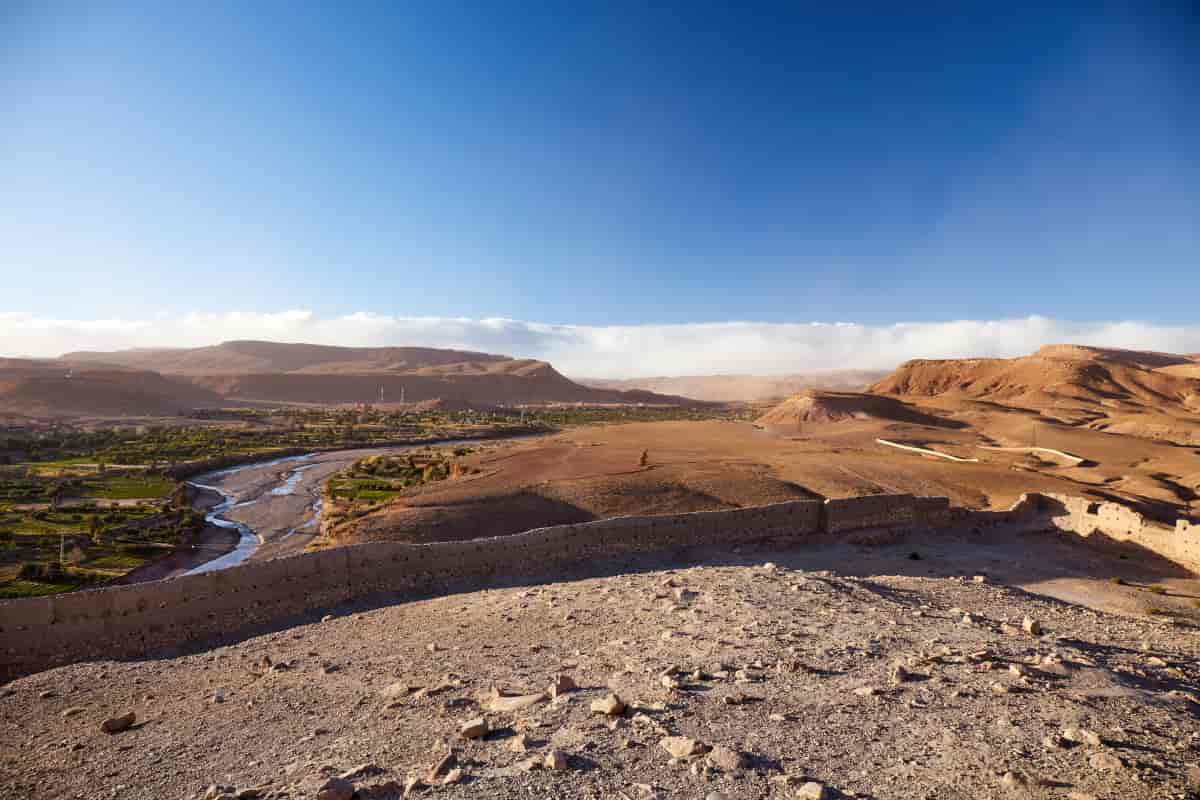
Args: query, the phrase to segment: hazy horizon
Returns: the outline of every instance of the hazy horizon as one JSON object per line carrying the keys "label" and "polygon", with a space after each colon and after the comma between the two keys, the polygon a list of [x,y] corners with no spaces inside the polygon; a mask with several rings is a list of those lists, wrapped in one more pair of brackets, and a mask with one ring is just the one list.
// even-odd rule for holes
{"label": "hazy horizon", "polygon": [[874,326],[848,323],[771,324],[745,321],[686,325],[605,326],[559,325],[505,319],[405,318],[363,313],[324,319],[306,310],[272,314],[235,313],[140,320],[59,320],[0,313],[0,339],[6,356],[55,357],[70,351],[166,347],[201,347],[235,339],[350,346],[405,346],[459,349],[546,360],[566,375],[583,378],[627,378],[727,374],[771,375],[844,369],[889,369],[912,358],[1007,357],[1025,355],[1044,345],[1065,343],[1182,353],[1200,353],[1200,326],[1166,326],[1135,322],[1087,323],[1036,317],[988,321],[964,320],[941,323],[908,322]]}

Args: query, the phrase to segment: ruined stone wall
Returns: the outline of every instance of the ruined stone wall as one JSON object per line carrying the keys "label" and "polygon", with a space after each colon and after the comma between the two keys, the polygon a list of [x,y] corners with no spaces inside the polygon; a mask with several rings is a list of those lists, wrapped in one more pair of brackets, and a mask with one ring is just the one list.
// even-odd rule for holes
{"label": "ruined stone wall", "polygon": [[1178,520],[1173,528],[1149,520],[1134,510],[1118,503],[1089,500],[1085,498],[1054,494],[1033,495],[1038,499],[1039,509],[1055,527],[1085,537],[1099,534],[1115,541],[1134,543],[1193,570],[1200,570],[1200,527],[1192,525],[1189,520]]}
{"label": "ruined stone wall", "polygon": [[480,586],[495,578],[551,575],[565,568],[615,556],[700,546],[729,545],[765,540],[796,542],[820,532],[823,503],[814,499],[737,510],[674,515],[619,518],[533,530],[518,535],[466,541],[419,544],[384,542],[354,545],[267,561],[253,561],[225,570],[126,586],[115,586],[38,598],[0,601],[0,679],[79,660],[134,657],[197,640],[267,624],[353,599],[388,593],[411,597]]}
{"label": "ruined stone wall", "polygon": [[78,660],[135,658],[190,642],[270,624],[360,598],[387,594],[399,599],[482,587],[497,579],[559,577],[565,569],[630,554],[767,541],[783,546],[799,546],[817,535],[846,535],[859,531],[1014,525],[1027,529],[1057,527],[1087,535],[1099,529],[1115,537],[1133,538],[1169,558],[1200,564],[1200,529],[1191,526],[1158,536],[1136,513],[1115,504],[1092,504],[1084,499],[1028,494],[1006,511],[984,512],[951,507],[947,498],[881,495],[844,499],[798,501],[751,508],[675,515],[626,517],[537,529],[511,536],[424,544],[385,542],[360,544],[266,561],[250,561],[230,569],[154,582],[89,590],[47,597],[0,601],[0,680]]}

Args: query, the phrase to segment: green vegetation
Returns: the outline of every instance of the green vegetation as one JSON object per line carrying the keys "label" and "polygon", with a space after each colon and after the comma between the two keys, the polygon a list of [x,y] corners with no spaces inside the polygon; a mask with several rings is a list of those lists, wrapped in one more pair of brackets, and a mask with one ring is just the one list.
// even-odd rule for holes
{"label": "green vegetation", "polygon": [[[182,424],[75,429],[65,425],[47,430],[0,430],[0,596],[27,596],[59,592],[116,578],[149,560],[172,551],[202,528],[203,517],[187,508],[171,508],[179,476],[205,469],[297,451],[376,446],[549,432],[565,426],[729,417],[726,411],[658,406],[564,406],[486,411],[390,410],[367,407],[197,410]],[[460,460],[473,450],[459,445],[451,451],[433,451],[363,459],[330,480],[326,496],[345,513],[354,514],[415,487],[471,472]]]}
{"label": "green vegetation", "polygon": [[[361,459],[329,479],[325,491],[327,499],[352,505],[364,501],[374,503],[395,497],[407,489],[442,480],[455,475],[468,473],[471,468],[460,465],[444,452],[428,450],[392,456],[373,456]],[[454,448],[453,457],[462,457],[473,451],[469,448]]]}
{"label": "green vegetation", "polygon": [[151,559],[169,552],[203,528],[203,515],[188,509],[163,509],[153,505],[141,504],[116,507],[89,504],[65,507],[36,509],[0,507],[0,596],[11,597],[54,593],[103,582],[122,575]]}

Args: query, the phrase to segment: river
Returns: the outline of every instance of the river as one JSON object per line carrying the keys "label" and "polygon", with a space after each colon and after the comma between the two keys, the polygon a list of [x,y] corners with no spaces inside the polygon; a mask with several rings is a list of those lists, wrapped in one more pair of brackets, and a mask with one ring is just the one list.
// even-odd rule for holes
{"label": "river", "polygon": [[409,445],[317,452],[250,463],[199,475],[187,482],[194,487],[218,493],[223,500],[206,511],[206,521],[213,526],[239,531],[239,540],[233,549],[188,570],[185,574],[195,574],[228,568],[250,559],[265,559],[302,552],[319,533],[322,488],[328,478],[354,461],[367,456],[398,453],[432,447],[475,446],[514,437],[497,437],[488,439],[464,439]]}

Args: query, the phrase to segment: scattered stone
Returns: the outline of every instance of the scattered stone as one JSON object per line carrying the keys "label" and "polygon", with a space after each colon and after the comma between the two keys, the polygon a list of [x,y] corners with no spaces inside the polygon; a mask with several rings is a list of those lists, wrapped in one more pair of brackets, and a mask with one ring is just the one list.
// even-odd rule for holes
{"label": "scattered stone", "polygon": [[486,719],[480,717],[466,721],[460,728],[460,734],[461,738],[469,740],[480,738],[490,731]]}
{"label": "scattered stone", "polygon": [[1104,771],[1111,771],[1121,769],[1123,765],[1122,761],[1116,756],[1107,752],[1098,752],[1089,757],[1089,763],[1093,769]]}
{"label": "scattered stone", "polygon": [[566,674],[559,673],[555,675],[547,690],[547,694],[552,698],[556,698],[568,692],[576,690],[578,688],[576,683],[572,677]]}
{"label": "scattered stone", "polygon": [[863,687],[858,687],[853,690],[853,694],[864,697],[869,697],[878,694],[878,690],[874,687],[870,686],[861,686]]}
{"label": "scattered stone", "polygon": [[455,768],[450,770],[442,780],[442,785],[453,785],[461,782],[464,776],[463,770],[460,768]]}
{"label": "scattered stone", "polygon": [[548,769],[558,771],[569,769],[568,761],[564,753],[557,749],[552,749],[546,753],[544,760],[544,766]]}
{"label": "scattered stone", "polygon": [[407,682],[394,682],[379,691],[380,696],[386,700],[394,700],[408,696],[412,692],[415,687],[410,686]]}
{"label": "scattered stone", "polygon": [[673,757],[680,759],[703,754],[710,749],[707,745],[689,737],[681,736],[667,736],[660,740],[659,745]]}
{"label": "scattered stone", "polygon": [[1010,770],[1006,772],[1001,778],[1000,783],[1007,788],[1014,789],[1024,786],[1025,780],[1018,774]]}
{"label": "scattered stone", "polygon": [[611,693],[601,699],[592,701],[590,705],[591,711],[609,716],[617,716],[622,714],[626,710],[626,705],[615,693]]}
{"label": "scattered stone", "polygon": [[352,800],[354,793],[354,785],[349,781],[339,777],[332,777],[325,781],[318,790],[316,796],[316,800]]}
{"label": "scattered stone", "polygon": [[529,740],[526,734],[522,733],[510,738],[508,745],[508,749],[513,752],[520,753],[528,752],[529,746]]}
{"label": "scattered stone", "polygon": [[1040,622],[1028,616],[1023,619],[1022,626],[1023,630],[1028,633],[1035,636],[1039,636],[1044,632]]}
{"label": "scattered stone", "polygon": [[132,727],[136,720],[136,713],[131,711],[123,715],[114,717],[107,719],[101,723],[101,730],[111,735],[125,731]]}
{"label": "scattered stone", "polygon": [[1062,735],[1064,739],[1072,742],[1094,746],[1100,746],[1102,743],[1101,737],[1096,733],[1090,730],[1081,728],[1072,727],[1064,730]]}
{"label": "scattered stone", "polygon": [[73,707],[65,710],[61,713],[61,717],[68,718],[85,712],[87,708],[81,707]]}
{"label": "scattered stone", "polygon": [[383,774],[385,771],[380,767],[371,763],[364,763],[342,773],[339,777],[345,780],[353,782],[361,780],[365,778],[372,777]]}
{"label": "scattered stone", "polygon": [[803,784],[798,790],[796,796],[797,800],[826,800],[829,796],[825,786],[820,783],[814,781],[810,781]]}
{"label": "scattered stone", "polygon": [[425,787],[425,782],[418,776],[410,776],[405,782],[403,789],[402,796],[403,798],[407,798],[415,792],[416,790]]}
{"label": "scattered stone", "polygon": [[891,680],[893,684],[898,684],[915,680],[915,675],[908,670],[904,665],[898,663],[893,666],[890,675]]}
{"label": "scattered stone", "polygon": [[1042,744],[1045,749],[1059,749],[1066,746],[1066,740],[1061,736],[1057,734],[1049,734],[1042,739]]}
{"label": "scattered stone", "polygon": [[511,713],[533,706],[547,699],[547,695],[542,693],[514,696],[502,696],[497,689],[493,688],[491,697],[487,704],[487,709],[494,712]]}
{"label": "scattered stone", "polygon": [[748,762],[745,756],[741,753],[723,745],[715,745],[708,754],[707,759],[711,765],[726,772],[730,772],[745,768]]}
{"label": "scattered stone", "polygon": [[451,749],[435,764],[429,769],[426,775],[426,779],[431,783],[436,783],[443,776],[449,773],[456,763],[457,759],[456,753]]}

